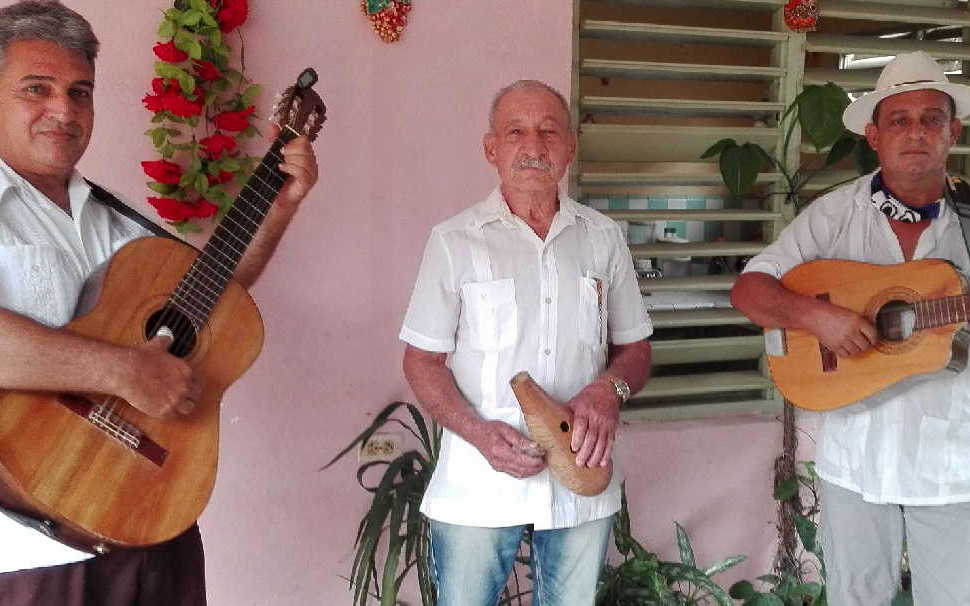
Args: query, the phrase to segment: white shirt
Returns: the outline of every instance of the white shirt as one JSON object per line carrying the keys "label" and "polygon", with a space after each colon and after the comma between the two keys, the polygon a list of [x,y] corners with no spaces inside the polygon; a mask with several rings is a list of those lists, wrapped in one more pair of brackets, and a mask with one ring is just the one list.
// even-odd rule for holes
{"label": "white shirt", "polygon": [[[858,403],[823,413],[816,460],[818,474],[827,481],[861,494],[867,502],[918,505],[942,504],[970,501],[970,373],[942,371],[906,380]],[[779,277],[799,263],[819,258],[835,258],[879,264],[896,264],[904,262],[903,252],[887,218],[872,205],[870,174],[811,203],[780,235],[778,239],[750,261],[744,272],[759,271]],[[913,259],[940,258],[951,260],[965,274],[970,265],[957,214],[944,203],[939,217],[931,221],[917,243]]]}
{"label": "white shirt", "polygon": [[[618,225],[607,217],[562,195],[547,238],[543,242],[524,221],[512,214],[498,188],[488,198],[432,229],[400,337],[416,348],[449,354],[447,362],[461,392],[483,418],[503,421],[529,435],[508,379],[524,369],[554,398],[565,403],[605,369],[608,343],[625,344],[641,340],[652,334],[652,325],[643,307],[631,259]],[[439,460],[420,509],[425,515],[442,522],[488,528],[533,523],[536,529],[570,527],[614,514],[620,507],[619,469],[604,494],[592,497],[577,496],[553,478],[548,470],[522,480],[494,470],[477,449],[451,432],[444,430]]]}
{"label": "white shirt", "polygon": [[[76,172],[69,182],[71,217],[0,160],[0,307],[19,313],[49,326],[61,326],[72,320],[76,303],[86,278],[127,241],[150,234],[141,227],[90,198],[90,188]],[[27,527],[0,513],[0,573],[79,561],[92,556],[63,545]]]}

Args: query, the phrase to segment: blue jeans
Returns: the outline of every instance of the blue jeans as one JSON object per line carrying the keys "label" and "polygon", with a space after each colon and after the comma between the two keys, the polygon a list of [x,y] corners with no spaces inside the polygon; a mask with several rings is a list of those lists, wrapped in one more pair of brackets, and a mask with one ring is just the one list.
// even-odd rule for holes
{"label": "blue jeans", "polygon": [[[432,568],[438,591],[437,606],[495,606],[506,584],[526,526],[487,528],[454,525],[430,520]],[[534,531],[532,537],[533,606],[591,606],[594,602],[597,581],[603,566],[613,520],[611,516],[570,528]]]}

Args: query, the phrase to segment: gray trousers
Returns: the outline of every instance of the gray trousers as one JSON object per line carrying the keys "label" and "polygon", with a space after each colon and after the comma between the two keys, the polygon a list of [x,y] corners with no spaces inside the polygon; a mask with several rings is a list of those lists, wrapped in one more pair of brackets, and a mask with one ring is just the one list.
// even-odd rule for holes
{"label": "gray trousers", "polygon": [[896,593],[900,578],[901,558],[904,540],[908,553],[915,606],[949,606],[970,604],[970,503],[931,506],[908,506],[866,503],[858,493],[821,481],[821,506],[820,533],[827,574],[826,580],[828,603],[833,606],[888,606]]}

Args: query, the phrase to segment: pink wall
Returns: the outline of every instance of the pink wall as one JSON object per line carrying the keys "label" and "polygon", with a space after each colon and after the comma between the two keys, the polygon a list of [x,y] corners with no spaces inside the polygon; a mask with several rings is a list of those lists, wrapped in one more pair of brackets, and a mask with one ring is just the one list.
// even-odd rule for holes
{"label": "pink wall", "polygon": [[[488,103],[495,89],[519,77],[541,78],[568,93],[571,52],[571,3],[507,0],[434,2],[417,0],[404,41],[390,46],[379,42],[359,12],[357,0],[251,0],[251,18],[244,30],[249,75],[266,88],[259,110],[265,114],[274,92],[289,84],[305,64],[317,67],[330,117],[316,145],[322,175],[271,266],[254,290],[267,328],[262,358],[225,396],[220,471],[215,495],[201,522],[207,548],[209,593],[212,604],[293,606],[314,603],[350,603],[343,575],[349,574],[352,540],[368,496],[355,484],[353,459],[323,474],[314,471],[365,426],[373,412],[394,399],[413,399],[400,373],[401,344],[395,339],[429,226],[488,193],[495,178],[479,152]],[[634,528],[648,546],[674,558],[673,519],[691,532],[700,563],[738,552],[751,555],[748,577],[768,570],[774,535],[769,471],[781,439],[776,422],[748,420],[630,427],[624,434],[622,458],[628,470]],[[169,1],[64,0],[91,20],[103,43],[98,67],[96,131],[82,166],[88,175],[123,193],[144,208],[144,180],[137,162],[152,151],[145,136],[149,115],[139,103],[152,77],[151,47],[159,15]]]}

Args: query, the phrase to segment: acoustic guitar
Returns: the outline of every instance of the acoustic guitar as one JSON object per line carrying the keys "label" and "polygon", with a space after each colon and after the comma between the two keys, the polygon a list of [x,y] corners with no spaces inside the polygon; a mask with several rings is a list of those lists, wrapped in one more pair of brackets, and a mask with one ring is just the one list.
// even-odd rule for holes
{"label": "acoustic guitar", "polygon": [[326,117],[326,107],[312,88],[318,76],[307,68],[294,86],[285,90],[275,112],[282,130],[200,253],[179,241],[158,237],[140,238],[119,249],[107,266],[97,306],[65,327],[73,333],[125,346],[141,345],[161,331],[174,337],[169,353],[186,359],[203,388],[192,414],[167,420],[150,417],[113,395],[14,391],[0,392],[0,500],[6,508],[42,520],[51,537],[93,553],[104,553],[115,547],[144,546],[162,542],[181,534],[199,517],[208,501],[216,477],[220,400],[225,390],[253,363],[261,348],[264,333],[258,309],[244,288],[232,280],[233,272],[288,176],[278,170],[283,145],[302,134],[314,139]]}
{"label": "acoustic guitar", "polygon": [[765,332],[768,365],[773,380],[786,399],[799,407],[812,410],[826,410],[854,403],[912,376],[948,369],[958,372],[966,368],[969,337],[965,328],[970,308],[965,280],[947,260],[926,259],[894,265],[878,265],[842,260],[816,260],[797,266],[781,278],[783,287],[800,294],[815,297],[856,312],[870,320],[877,327],[878,341],[874,347],[859,355],[846,358],[838,357],[807,331],[792,329],[772,329]]}

